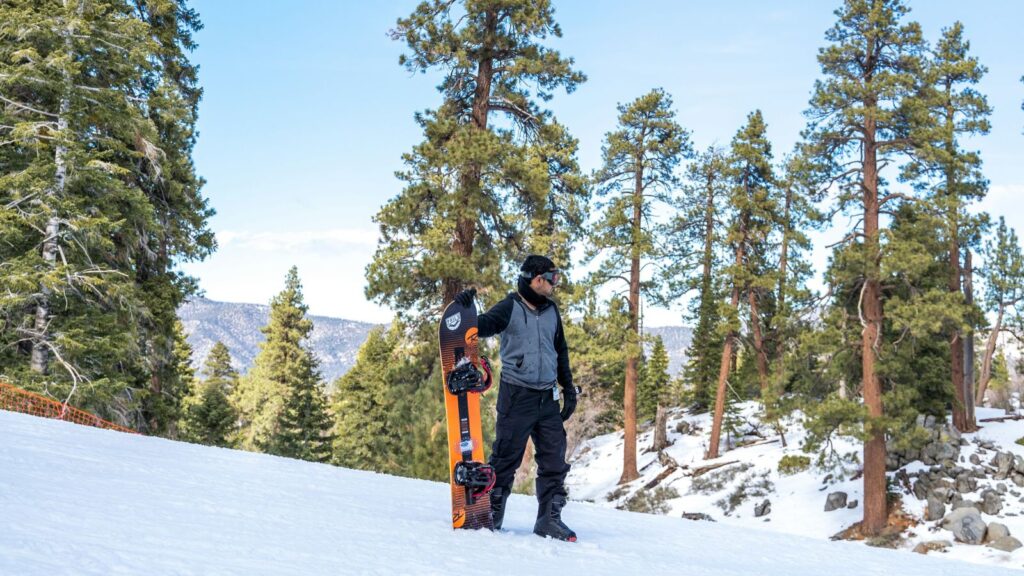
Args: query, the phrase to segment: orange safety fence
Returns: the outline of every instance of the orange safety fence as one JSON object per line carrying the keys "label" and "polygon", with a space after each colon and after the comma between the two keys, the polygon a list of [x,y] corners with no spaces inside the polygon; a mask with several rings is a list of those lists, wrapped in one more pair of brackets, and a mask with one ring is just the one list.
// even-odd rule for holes
{"label": "orange safety fence", "polygon": [[37,416],[62,420],[78,424],[136,434],[138,432],[100,418],[95,415],[60,402],[16,387],[0,380],[0,409],[5,410],[24,413]]}

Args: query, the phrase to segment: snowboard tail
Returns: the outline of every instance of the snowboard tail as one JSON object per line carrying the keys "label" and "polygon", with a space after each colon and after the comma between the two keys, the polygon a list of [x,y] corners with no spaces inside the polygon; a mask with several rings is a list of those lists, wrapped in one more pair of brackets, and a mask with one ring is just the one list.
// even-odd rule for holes
{"label": "snowboard tail", "polygon": [[475,308],[467,308],[453,301],[444,311],[439,329],[439,339],[446,413],[453,528],[478,529],[493,529],[489,493],[493,486],[495,477],[492,469],[485,463],[479,394],[489,386],[489,369],[478,354],[477,317]]}

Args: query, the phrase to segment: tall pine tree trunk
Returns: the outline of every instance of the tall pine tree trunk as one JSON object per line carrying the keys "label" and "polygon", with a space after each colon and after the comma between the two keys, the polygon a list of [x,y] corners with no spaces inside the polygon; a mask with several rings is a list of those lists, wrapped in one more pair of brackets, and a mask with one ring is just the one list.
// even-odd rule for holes
{"label": "tall pine tree trunk", "polygon": [[[713,422],[709,447],[705,459],[716,459],[719,455],[719,448],[727,388],[727,383],[732,354],[732,345],[736,336],[735,331],[731,331],[726,337],[724,343],[716,392],[716,397],[713,415]],[[734,286],[732,291],[731,302],[734,309],[739,305],[739,288]]]}
{"label": "tall pine tree trunk", "polygon": [[[951,377],[955,400],[952,412],[953,425],[961,432],[972,432],[977,428],[969,416],[968,404],[974,399],[965,390],[964,342],[959,327],[954,327],[950,334]],[[949,210],[948,220],[949,234],[949,252],[948,259],[950,267],[950,273],[948,285],[949,291],[956,294],[962,293],[961,277],[959,233],[959,206],[956,180],[952,168],[947,168],[946,173],[946,192],[952,205]],[[947,106],[946,125],[952,131],[953,119],[953,111]],[[955,155],[955,148],[950,137],[946,143],[947,152]]]}
{"label": "tall pine tree trunk", "polygon": [[750,308],[750,319],[756,357],[760,389],[762,399],[764,398],[769,384],[768,379],[768,373],[767,358],[762,337],[761,324],[758,311],[757,300],[754,289],[748,286],[747,291]]}
{"label": "tall pine tree trunk", "polygon": [[624,461],[623,470],[619,483],[627,483],[639,477],[636,459],[637,424],[636,419],[636,393],[638,377],[639,309],[640,265],[640,241],[642,226],[643,186],[643,169],[642,158],[637,158],[633,204],[633,224],[629,295],[630,334],[632,338],[627,355],[624,392]]}
{"label": "tall pine tree trunk", "polygon": [[[881,382],[876,370],[876,353],[881,348],[883,315],[880,280],[880,244],[877,149],[876,140],[876,126],[874,118],[869,113],[865,122],[863,174],[863,228],[865,247],[865,262],[866,276],[861,296],[862,346],[862,390],[865,405],[871,418],[880,418],[883,414]],[[862,530],[865,535],[877,535],[886,525],[888,517],[885,474],[886,452],[884,433],[880,430],[874,432],[864,445],[864,495],[865,503]],[[865,107],[870,111],[876,109],[876,101],[869,97]]]}
{"label": "tall pine tree trunk", "polygon": [[[716,391],[716,395],[711,436],[706,458],[713,459],[719,457],[719,448],[722,424],[724,416],[724,411],[730,365],[732,358],[732,352],[733,342],[737,336],[735,330],[730,330],[724,342]],[[741,234],[735,249],[735,266],[737,270],[742,267],[744,260],[744,246],[746,239],[746,230],[744,225],[741,229]],[[739,287],[734,280],[730,301],[733,310],[737,310],[739,305],[740,291]]]}
{"label": "tall pine tree trunk", "polygon": [[[978,428],[975,417],[974,386],[975,386],[974,369],[975,356],[974,351],[974,331],[969,329],[963,342],[964,358],[963,392],[965,403],[966,419],[971,431],[976,431]],[[973,279],[973,266],[971,249],[965,250],[964,282],[965,301],[968,306],[974,306]]]}
{"label": "tall pine tree trunk", "polygon": [[1005,312],[1005,304],[1001,301],[998,308],[996,321],[987,339],[984,356],[983,356],[980,375],[976,392],[974,397],[976,405],[982,405],[984,401],[984,397],[991,377],[993,359]]}

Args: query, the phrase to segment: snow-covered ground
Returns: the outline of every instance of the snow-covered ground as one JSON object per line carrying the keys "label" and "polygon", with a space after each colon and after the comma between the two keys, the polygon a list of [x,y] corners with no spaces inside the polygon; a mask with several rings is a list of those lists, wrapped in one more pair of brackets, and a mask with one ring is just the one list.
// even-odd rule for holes
{"label": "snow-covered ground", "polygon": [[327,575],[350,574],[584,574],[588,576],[642,574],[818,576],[824,574],[865,576],[871,574],[989,576],[1001,570],[946,559],[873,548],[847,542],[829,542],[777,531],[755,530],[726,523],[693,522],[669,517],[630,513],[577,502],[566,508],[565,519],[581,536],[576,544],[541,539],[531,534],[535,502],[526,496],[512,496],[505,534],[451,530],[447,485],[399,478],[267,456],[123,434],[0,411],[0,574],[15,576],[71,574],[133,575],[202,574],[228,575],[279,574]]}
{"label": "snow-covered ground", "polygon": [[[678,519],[684,514],[706,514],[716,522],[689,522],[703,526],[713,525],[769,531],[781,539],[789,535],[826,540],[863,518],[862,479],[832,481],[829,472],[812,468],[792,475],[779,474],[778,463],[785,454],[804,455],[800,448],[805,435],[798,417],[787,422],[787,447],[783,447],[770,426],[759,425],[765,442],[721,451],[719,459],[703,460],[711,423],[709,414],[690,415],[678,410],[672,412],[668,424],[671,445],[663,451],[674,461],[659,461],[658,454],[647,450],[653,442],[653,430],[638,436],[638,467],[642,477],[624,487],[617,486],[622,472],[622,432],[591,439],[577,448],[568,482],[572,499],[584,500],[606,508],[625,507],[626,501],[677,463],[677,470],[663,477],[655,486],[672,490],[658,513]],[[953,544],[948,550],[929,554],[1003,567],[1024,568],[1024,548],[1009,553],[982,546],[955,543],[951,533],[923,520],[926,503],[906,494],[903,498],[904,510],[922,521],[906,533],[899,553],[919,558],[909,552],[919,543],[945,539]],[[1024,455],[1024,447],[1013,442],[1024,435],[1024,422],[1010,421],[1003,423],[985,423],[981,431],[963,436],[971,443],[960,450],[965,460],[978,449],[974,439],[992,440],[1000,451]],[[986,523],[996,520],[1008,527],[1011,534],[1024,541],[1024,502],[1008,496],[999,518],[982,515]],[[857,501],[856,507],[824,512],[827,494],[838,491],[846,492],[850,502]],[[834,448],[840,453],[854,453],[860,458],[861,445],[850,439],[838,438]],[[756,403],[740,404],[741,419],[758,426]],[[729,496],[736,497],[738,487],[745,486],[751,495],[726,514]],[[693,472],[708,465],[736,462],[700,475],[696,485]],[[769,514],[755,518],[755,507],[767,499],[771,502]],[[1004,415],[1002,410],[978,409],[978,419]],[[684,420],[697,431],[688,434],[675,431],[678,424]],[[979,481],[978,491],[996,487],[996,480]],[[926,467],[919,461],[904,467],[910,473]],[[987,463],[993,456],[992,450],[981,458]],[[720,486],[708,486],[718,479]]]}

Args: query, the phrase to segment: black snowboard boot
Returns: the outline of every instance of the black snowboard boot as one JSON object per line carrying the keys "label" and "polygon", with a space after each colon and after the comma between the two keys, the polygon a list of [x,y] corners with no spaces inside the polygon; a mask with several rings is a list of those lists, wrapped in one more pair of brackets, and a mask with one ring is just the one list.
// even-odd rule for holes
{"label": "black snowboard boot", "polygon": [[571,542],[576,542],[576,534],[567,526],[561,521],[561,513],[562,509],[566,503],[566,496],[559,494],[554,496],[549,503],[540,505],[537,518],[534,529],[534,533],[540,536]]}
{"label": "black snowboard boot", "polygon": [[502,526],[505,509],[505,505],[509,495],[509,491],[507,488],[497,487],[491,491],[490,498],[490,503],[494,530],[500,530]]}

